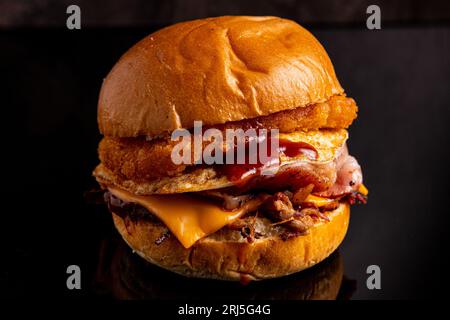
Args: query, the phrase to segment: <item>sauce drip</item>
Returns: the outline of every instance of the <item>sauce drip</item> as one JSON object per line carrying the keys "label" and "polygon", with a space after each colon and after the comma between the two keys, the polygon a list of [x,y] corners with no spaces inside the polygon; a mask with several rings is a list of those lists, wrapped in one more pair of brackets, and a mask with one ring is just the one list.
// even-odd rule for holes
{"label": "sauce drip", "polygon": [[[230,181],[234,182],[237,186],[242,187],[254,177],[259,176],[264,169],[270,168],[272,162],[262,163],[257,156],[257,163],[253,164],[249,164],[249,150],[247,144],[246,151],[245,164],[227,164],[221,165],[221,169]],[[284,139],[279,139],[279,148],[276,150],[277,154],[272,156],[270,153],[271,149],[271,142],[273,138],[269,138],[267,147],[268,153],[268,157],[275,159],[276,156],[279,160],[281,153],[288,157],[296,157],[303,155],[312,160],[316,160],[318,157],[318,151],[311,145],[304,142],[297,142]],[[258,143],[258,151],[260,143],[266,143],[263,141]]]}
{"label": "sauce drip", "polygon": [[318,155],[317,151],[314,147],[307,143],[299,141],[300,142],[296,142],[284,139],[280,139],[279,142],[279,151],[288,157],[296,157],[302,154],[309,158],[311,160],[317,160]]}

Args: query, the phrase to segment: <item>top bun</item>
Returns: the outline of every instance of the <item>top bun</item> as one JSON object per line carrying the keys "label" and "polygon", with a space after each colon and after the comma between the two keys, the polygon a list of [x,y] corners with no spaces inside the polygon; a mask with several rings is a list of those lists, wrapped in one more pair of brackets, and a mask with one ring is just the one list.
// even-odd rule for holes
{"label": "top bun", "polygon": [[160,30],[148,36],[136,44],[122,56],[103,82],[98,104],[98,120],[100,131],[106,136],[127,137],[144,136],[153,137],[181,128],[192,128],[195,120],[202,120],[204,125],[211,125],[261,116],[325,101],[333,95],[342,94],[343,90],[337,79],[331,62],[325,50],[313,35],[295,22],[275,17],[226,16],[190,21],[176,24]]}

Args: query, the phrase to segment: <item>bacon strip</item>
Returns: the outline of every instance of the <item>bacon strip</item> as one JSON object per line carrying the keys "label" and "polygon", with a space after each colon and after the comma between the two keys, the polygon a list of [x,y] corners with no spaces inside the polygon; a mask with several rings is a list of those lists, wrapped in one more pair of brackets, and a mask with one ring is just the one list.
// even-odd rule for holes
{"label": "bacon strip", "polygon": [[342,149],[341,153],[337,159],[337,175],[336,180],[333,186],[326,190],[315,194],[322,197],[331,197],[329,198],[339,197],[357,191],[363,180],[361,168],[356,159],[348,154],[348,150],[345,145]]}

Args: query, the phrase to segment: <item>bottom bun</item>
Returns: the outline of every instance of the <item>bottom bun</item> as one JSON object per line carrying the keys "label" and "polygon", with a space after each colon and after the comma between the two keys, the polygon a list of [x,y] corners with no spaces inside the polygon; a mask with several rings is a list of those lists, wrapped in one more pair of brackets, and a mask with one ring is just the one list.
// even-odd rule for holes
{"label": "bottom bun", "polygon": [[187,278],[155,266],[151,264],[132,252],[124,242],[115,237],[104,239],[100,247],[99,260],[94,285],[97,290],[112,296],[117,299],[124,299],[195,300],[203,301],[212,299],[221,300],[330,300],[349,298],[348,293],[352,283],[344,277],[344,265],[342,257],[337,250],[326,259],[310,269],[281,278],[262,281],[256,281],[246,286],[242,286],[235,282],[229,281],[211,281],[207,279]]}
{"label": "bottom bun", "polygon": [[339,245],[345,237],[349,221],[350,210],[348,203],[341,203],[337,209],[327,213],[330,221],[317,223],[309,229],[307,234],[295,236],[285,240],[276,235],[255,240],[252,244],[244,240],[230,240],[225,237],[218,237],[213,234],[200,240],[188,249],[184,248],[174,236],[169,237],[157,245],[156,240],[167,231],[166,227],[160,223],[144,219],[133,221],[129,219],[125,220],[113,213],[113,219],[117,229],[124,239],[133,250],[146,260],[163,268],[188,277],[209,278],[236,281],[260,280],[279,277],[294,273],[311,267],[328,257]]}

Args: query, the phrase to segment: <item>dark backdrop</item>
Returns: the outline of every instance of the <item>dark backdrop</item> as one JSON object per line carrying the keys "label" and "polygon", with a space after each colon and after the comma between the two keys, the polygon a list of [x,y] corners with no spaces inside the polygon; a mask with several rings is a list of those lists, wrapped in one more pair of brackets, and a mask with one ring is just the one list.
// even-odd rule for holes
{"label": "dark backdrop", "polygon": [[[0,78],[2,117],[2,215],[0,285],[2,296],[59,297],[112,296],[108,285],[99,286],[105,266],[99,266],[99,258],[115,249],[107,249],[119,242],[108,213],[103,208],[86,205],[82,194],[96,185],[90,173],[97,163],[96,147],[100,137],[96,122],[96,102],[102,80],[123,52],[142,37],[164,25],[189,18],[225,14],[270,14],[292,18],[308,27],[328,51],[340,80],[348,95],[355,98],[360,108],[359,116],[350,129],[349,148],[362,165],[366,184],[371,191],[368,205],[353,209],[349,232],[340,250],[348,285],[357,287],[350,297],[357,299],[443,298],[447,289],[446,261],[448,224],[447,193],[450,104],[450,45],[449,8],[445,1],[410,2],[400,1],[395,6],[379,0],[382,12],[382,30],[370,31],[365,28],[367,2],[283,1],[262,1],[257,5],[243,1],[196,2],[192,6],[183,1],[170,1],[159,4],[144,1],[110,2],[108,6],[79,0],[86,23],[78,32],[65,29],[65,3],[51,1],[0,1]],[[75,292],[66,290],[66,267],[71,264],[81,265],[83,290]],[[371,264],[380,265],[382,273],[382,289],[369,291],[365,285],[366,267]],[[181,280],[173,291],[185,284]]]}

